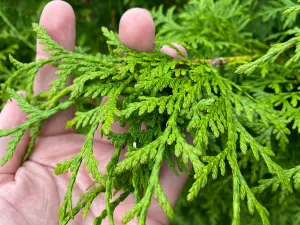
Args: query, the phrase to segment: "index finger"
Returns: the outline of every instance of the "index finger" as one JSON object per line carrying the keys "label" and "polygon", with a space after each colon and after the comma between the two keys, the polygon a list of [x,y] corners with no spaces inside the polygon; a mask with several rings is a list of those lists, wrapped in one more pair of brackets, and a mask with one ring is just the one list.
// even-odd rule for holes
{"label": "index finger", "polygon": [[[52,1],[47,4],[43,10],[40,20],[40,26],[43,26],[46,30],[49,36],[61,46],[68,50],[73,50],[75,46],[75,17],[74,12],[71,6],[67,3],[63,1]],[[58,114],[48,120],[45,124],[42,130],[42,135],[56,135],[65,132],[65,123],[73,117],[73,109],[69,109]],[[57,69],[50,65],[44,65],[38,72],[35,78],[34,83],[34,93],[37,94],[43,91],[49,91],[51,82],[57,78],[56,73]],[[36,48],[37,52],[36,58],[37,60],[49,57],[49,53],[43,49],[45,46],[39,43],[38,39]],[[71,84],[71,79],[67,82]]]}

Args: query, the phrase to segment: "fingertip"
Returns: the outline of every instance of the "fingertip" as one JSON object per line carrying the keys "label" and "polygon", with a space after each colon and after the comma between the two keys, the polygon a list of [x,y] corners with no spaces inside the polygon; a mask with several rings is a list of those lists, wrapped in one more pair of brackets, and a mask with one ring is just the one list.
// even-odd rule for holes
{"label": "fingertip", "polygon": [[[181,59],[182,57],[177,53],[176,49],[170,47],[166,45],[164,45],[161,49],[160,51],[163,53],[168,55],[176,59]],[[177,43],[172,43],[186,58],[188,55],[186,49],[181,45]]]}
{"label": "fingertip", "polygon": [[[61,1],[50,1],[44,8],[40,18],[40,26],[44,26],[49,36],[61,46],[68,50],[73,50],[75,46],[75,30],[76,32],[75,23],[75,15],[73,10],[71,6],[67,2]],[[34,93],[36,94],[49,89],[51,82],[57,78],[55,74],[55,69],[50,65],[46,65],[40,69],[35,78],[34,83]],[[40,44],[38,39],[37,41],[37,52],[36,59],[45,58],[49,56],[49,52],[44,50],[44,45]]]}
{"label": "fingertip", "polygon": [[[47,4],[44,8],[41,15],[40,20],[40,26],[44,26],[47,32],[50,37],[63,47],[68,50],[73,50],[75,46],[75,15],[73,9],[70,4],[64,1],[56,0],[57,1],[52,1]],[[43,49],[43,46],[37,43],[37,54],[38,52],[37,58],[41,58],[48,55]]]}
{"label": "fingertip", "polygon": [[60,0],[57,0],[47,3],[42,12],[40,19],[40,25],[43,26],[47,27],[49,29],[57,31],[65,31],[66,29],[66,25],[73,26],[75,23],[75,14],[73,9],[71,5],[68,3],[64,1]]}
{"label": "fingertip", "polygon": [[121,18],[119,26],[119,38],[122,43],[128,47],[137,51],[145,51],[147,52],[155,50],[154,40],[155,42],[155,25],[151,14],[148,10],[141,8],[132,8],[125,12]]}

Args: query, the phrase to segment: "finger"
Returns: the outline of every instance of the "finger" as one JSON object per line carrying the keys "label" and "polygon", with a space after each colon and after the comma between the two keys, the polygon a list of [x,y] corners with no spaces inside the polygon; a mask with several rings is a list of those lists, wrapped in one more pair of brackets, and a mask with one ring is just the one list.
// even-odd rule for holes
{"label": "finger", "polygon": [[[170,168],[166,162],[164,162],[161,169],[160,178],[160,183],[162,187],[163,191],[170,202],[173,208],[174,207],[179,196],[185,184],[188,177],[188,173],[177,170],[179,174],[178,175],[174,173],[174,171]],[[156,207],[157,205],[158,204],[152,206],[151,210],[151,214],[156,216],[156,220],[162,224],[168,224],[168,219],[165,214],[160,207]],[[186,137],[186,141],[190,144],[194,143],[191,136],[187,134]],[[188,167],[191,169],[192,165],[189,163]]]}
{"label": "finger", "polygon": [[[0,129],[9,129],[21,124],[26,121],[26,115],[21,110],[18,106],[16,101],[12,100],[7,103],[3,109],[0,115]],[[0,167],[0,173],[1,175],[6,174],[14,174],[21,165],[22,164],[24,155],[29,141],[29,137],[28,132],[25,132],[24,136],[22,137],[15,150],[12,159],[9,160],[4,166]],[[2,159],[6,152],[11,136],[6,136],[8,137],[4,137],[0,138],[0,147],[1,145],[0,154],[0,158]],[[2,182],[2,179],[0,179],[0,182]]]}
{"label": "finger", "polygon": [[[137,51],[145,51],[143,52],[152,51],[156,48],[154,43],[155,39],[155,24],[152,17],[150,12],[148,10],[141,8],[132,8],[125,12],[121,18],[119,26],[119,38],[122,43],[128,47],[133,49]],[[161,52],[169,55],[175,58],[181,58],[177,53],[175,49],[173,49],[168,46],[164,46],[161,48]],[[118,133],[125,133],[129,126],[125,127],[120,127],[120,123],[115,123],[112,127],[113,132]],[[176,43],[172,43],[183,55],[187,57],[187,52],[184,47]]]}
{"label": "finger", "polygon": [[162,187],[172,206],[174,206],[181,191],[185,183],[188,176],[186,172],[179,172],[179,175],[176,175],[172,169],[165,163],[164,163],[162,167],[161,174],[160,173],[161,183]]}
{"label": "finger", "polygon": [[[168,199],[173,208],[174,207],[177,200],[187,179],[188,175],[184,172],[180,172],[179,175],[174,174],[174,172],[170,169],[166,163],[164,163],[161,169],[160,178],[160,183],[162,187],[164,193]],[[152,224],[169,224],[169,220],[168,218],[159,205],[156,199],[152,199],[152,202],[148,211],[148,217],[156,223]]]}
{"label": "finger", "polygon": [[[74,12],[71,6],[67,3],[63,1],[52,1],[47,4],[43,10],[40,20],[40,26],[44,26],[49,36],[59,44],[68,50],[73,50],[75,46],[75,17]],[[42,135],[51,135],[63,133],[65,132],[65,122],[72,118],[73,116],[74,109],[70,109],[56,115],[46,122],[44,126],[42,131]],[[34,81],[34,93],[37,94],[43,91],[49,90],[51,82],[57,78],[55,73],[57,69],[50,65],[46,65],[40,69],[37,74]],[[37,51],[36,60],[49,57],[49,53],[47,51],[43,50],[45,46],[39,43],[37,39]],[[67,83],[71,83],[70,79]]]}
{"label": "finger", "polygon": [[[119,29],[119,38],[122,43],[128,47],[138,51],[153,51],[155,47],[154,43],[155,39],[155,25],[151,15],[147,10],[139,8],[135,8],[129,10],[125,12],[121,19]],[[171,204],[174,206],[177,199],[186,181],[187,177],[186,173],[181,173],[179,176],[175,175],[173,171],[166,165],[163,165],[161,173],[161,184],[163,189]],[[152,205],[150,210],[153,215],[156,215],[158,220],[161,220],[162,224],[167,224],[167,219],[164,215],[159,207]],[[161,52],[169,55],[175,58],[180,59],[181,57],[175,49],[165,45],[161,48]],[[187,52],[184,47],[176,43],[172,43],[183,55],[187,57]]]}
{"label": "finger", "polygon": [[[40,18],[40,26],[44,26],[49,36],[61,46],[68,50],[73,50],[75,46],[75,17],[74,12],[71,6],[67,3],[63,1],[51,1],[44,8]],[[40,93],[38,92],[49,90],[51,82],[56,79],[55,73],[56,69],[48,64],[40,70],[35,79],[34,84],[34,89],[35,93]],[[44,45],[40,44],[37,39],[37,53],[36,60],[49,57],[49,52],[44,50]]]}
{"label": "finger", "polygon": [[155,50],[154,40],[155,42],[155,25],[152,17],[149,11],[145,9],[141,8],[132,8],[125,12],[121,18],[119,26],[119,38],[122,43],[128,47],[133,49],[137,51],[142,51],[147,52]]}
{"label": "finger", "polygon": [[[155,38],[155,25],[151,15],[149,11],[145,9],[139,8],[132,8],[124,13],[120,20],[119,29],[119,38],[122,43],[128,47],[133,49],[137,51],[153,51],[155,48],[154,42]],[[121,127],[119,122],[112,124],[112,131],[116,133],[123,133],[128,130],[128,126],[124,127]],[[107,141],[106,136],[100,139]],[[104,103],[108,100],[105,96],[103,103]]]}
{"label": "finger", "polygon": [[[172,57],[177,59],[181,59],[181,57],[177,52],[175,48],[172,48],[166,45],[164,45],[161,49],[160,51],[165,54],[172,56]],[[177,43],[172,43],[186,58],[188,55],[186,49],[182,46]]]}

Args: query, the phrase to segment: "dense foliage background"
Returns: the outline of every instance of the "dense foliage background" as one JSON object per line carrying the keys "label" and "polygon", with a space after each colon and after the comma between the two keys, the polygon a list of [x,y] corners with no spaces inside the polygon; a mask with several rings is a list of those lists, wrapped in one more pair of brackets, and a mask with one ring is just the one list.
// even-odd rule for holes
{"label": "dense foliage background", "polygon": [[[297,25],[300,21],[295,11],[287,15],[282,15],[283,11],[296,5],[296,1],[288,0],[215,0],[193,0],[189,1],[181,0],[174,1],[168,0],[161,1],[157,0],[117,0],[113,1],[91,0],[70,0],[69,3],[73,6],[77,19],[77,46],[81,46],[77,50],[92,54],[107,52],[105,41],[100,31],[101,25],[117,31],[119,18],[126,9],[133,7],[155,8],[153,15],[158,26],[158,42],[180,41],[185,39],[190,57],[209,59],[214,59],[218,57],[241,57],[240,62],[236,61],[220,68],[221,73],[227,78],[239,84],[251,87],[251,93],[263,102],[268,101],[281,111],[282,105],[275,98],[286,92],[292,92],[296,94],[285,97],[289,101],[293,101],[292,106],[297,109],[300,96],[297,90],[300,77],[297,73],[300,63],[294,60],[290,62],[289,67],[284,67],[285,63],[292,53],[288,52],[277,59],[277,64],[267,64],[263,66],[262,70],[250,76],[235,74],[236,65],[246,61],[252,57],[256,58],[266,53],[272,44],[282,42],[300,34],[300,30]],[[4,82],[14,70],[8,60],[8,54],[12,54],[17,59],[23,62],[29,62],[35,59],[35,34],[31,28],[31,24],[38,21],[40,13],[47,1],[43,0],[39,1],[30,0],[18,1],[1,0],[0,5],[0,83]],[[230,224],[232,211],[232,180],[231,174],[213,181],[209,180],[207,186],[201,190],[198,198],[191,203],[186,200],[187,191],[192,182],[187,183],[186,188],[176,207],[176,217],[172,223],[177,225]],[[291,195],[284,191],[277,190],[273,188],[275,192],[269,189],[257,196],[270,212],[271,224],[300,224],[300,194],[297,190]],[[267,130],[254,122],[249,127],[260,142],[271,147],[276,153],[275,161],[286,170],[300,164],[298,132],[294,132],[288,137],[289,141],[280,138],[276,141],[272,134],[272,130]],[[239,163],[248,182],[253,187],[258,185],[258,180],[269,178],[266,167],[261,161],[256,163],[251,155],[247,154]],[[246,202],[242,207],[242,224],[261,224],[259,215],[251,216],[248,212]],[[22,89],[22,81],[16,79],[13,84],[16,89]],[[261,95],[261,91],[269,93],[271,97]],[[162,4],[164,5],[163,10],[157,8]]]}

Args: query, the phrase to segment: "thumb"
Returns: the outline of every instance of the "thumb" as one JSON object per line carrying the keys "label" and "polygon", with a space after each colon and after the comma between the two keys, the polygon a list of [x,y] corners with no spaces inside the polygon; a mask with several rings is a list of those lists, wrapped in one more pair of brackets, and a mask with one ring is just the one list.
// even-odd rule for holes
{"label": "thumb", "polygon": [[[22,112],[17,103],[15,99],[11,101],[7,102],[2,111],[0,115],[0,129],[9,129],[19,125],[23,123],[26,119],[26,114]],[[0,167],[0,183],[3,182],[2,175],[10,175],[14,174],[21,165],[23,161],[24,153],[25,155],[26,148],[29,142],[29,136],[27,131],[25,133],[18,144],[14,152],[13,156],[4,166]],[[11,139],[11,135],[6,137],[0,137],[0,160],[4,156],[7,151],[8,144]]]}

